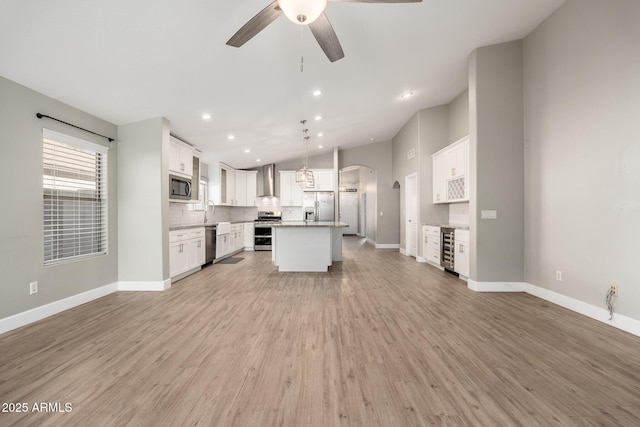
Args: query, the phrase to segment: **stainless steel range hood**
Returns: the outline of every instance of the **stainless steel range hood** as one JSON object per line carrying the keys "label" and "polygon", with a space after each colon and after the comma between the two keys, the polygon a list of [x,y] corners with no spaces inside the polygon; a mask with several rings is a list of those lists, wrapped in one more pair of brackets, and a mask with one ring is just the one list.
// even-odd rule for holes
{"label": "stainless steel range hood", "polygon": [[263,166],[263,186],[262,193],[259,197],[275,197],[275,164],[271,163],[273,164],[268,164]]}

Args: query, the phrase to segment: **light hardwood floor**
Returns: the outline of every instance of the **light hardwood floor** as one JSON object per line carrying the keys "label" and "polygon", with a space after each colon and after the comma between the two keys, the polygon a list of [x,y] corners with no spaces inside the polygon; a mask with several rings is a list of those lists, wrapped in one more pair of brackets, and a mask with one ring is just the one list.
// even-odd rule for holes
{"label": "light hardwood floor", "polygon": [[267,252],[242,253],[239,264],[217,264],[174,284],[170,290],[160,293],[116,293],[45,320],[0,336],[0,402],[55,402],[73,404],[71,413],[0,413],[0,425],[253,426],[441,426],[553,425],[564,426],[640,426],[640,338],[525,294],[485,294],[471,292],[461,280],[389,250],[376,250],[355,238],[345,238],[344,262],[331,268],[330,273],[277,273]]}

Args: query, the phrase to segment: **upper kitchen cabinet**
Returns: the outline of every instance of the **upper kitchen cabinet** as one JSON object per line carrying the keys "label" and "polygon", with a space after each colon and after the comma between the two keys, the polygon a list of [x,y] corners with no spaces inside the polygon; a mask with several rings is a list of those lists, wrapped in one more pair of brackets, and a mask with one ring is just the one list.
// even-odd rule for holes
{"label": "upper kitchen cabinet", "polygon": [[433,203],[447,203],[469,201],[469,137],[467,136],[432,155],[433,177]]}
{"label": "upper kitchen cabinet", "polygon": [[171,173],[188,178],[192,178],[193,170],[193,156],[194,152],[193,147],[183,142],[172,136],[170,138],[169,169]]}
{"label": "upper kitchen cabinet", "polygon": [[194,149],[194,153],[192,161],[192,192],[191,201],[197,202],[200,198],[200,175],[201,177],[200,171],[201,165],[199,156],[200,152]]}
{"label": "upper kitchen cabinet", "polygon": [[334,184],[334,170],[313,170],[315,188],[310,188],[307,190],[318,191],[335,191]]}
{"label": "upper kitchen cabinet", "polygon": [[257,194],[257,171],[253,171],[235,170],[235,205],[240,206],[255,206],[255,201]]}
{"label": "upper kitchen cabinet", "polygon": [[236,170],[222,163],[209,165],[209,197],[216,205],[233,206],[255,206],[255,200],[257,192],[257,171],[250,171]]}
{"label": "upper kitchen cabinet", "polygon": [[281,206],[302,206],[302,189],[296,180],[296,171],[279,171],[280,177],[280,200]]}

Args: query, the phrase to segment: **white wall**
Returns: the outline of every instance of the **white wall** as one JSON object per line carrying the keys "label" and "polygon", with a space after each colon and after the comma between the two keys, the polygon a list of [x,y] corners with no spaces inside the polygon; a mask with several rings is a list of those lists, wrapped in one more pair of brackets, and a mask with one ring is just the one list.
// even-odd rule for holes
{"label": "white wall", "polygon": [[[640,2],[636,0],[569,0],[524,40],[525,139],[525,207],[525,281],[604,309],[604,298],[610,283],[619,285],[619,295],[615,304],[615,311],[640,321],[640,287],[637,270],[640,234],[640,139],[638,132],[640,113]],[[555,280],[555,270],[562,270],[562,282]]]}

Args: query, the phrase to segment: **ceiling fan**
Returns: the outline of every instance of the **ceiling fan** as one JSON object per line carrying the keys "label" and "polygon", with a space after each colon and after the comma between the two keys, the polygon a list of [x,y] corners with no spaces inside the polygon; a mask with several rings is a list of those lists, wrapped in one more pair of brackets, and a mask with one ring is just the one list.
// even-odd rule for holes
{"label": "ceiling fan", "polygon": [[410,3],[419,2],[423,0],[275,0],[250,20],[232,36],[226,44],[235,47],[240,47],[256,35],[284,13],[287,18],[298,25],[309,25],[310,29],[323,51],[332,63],[344,57],[344,53],[334,30],[324,12],[328,1],[339,2],[378,3]]}

